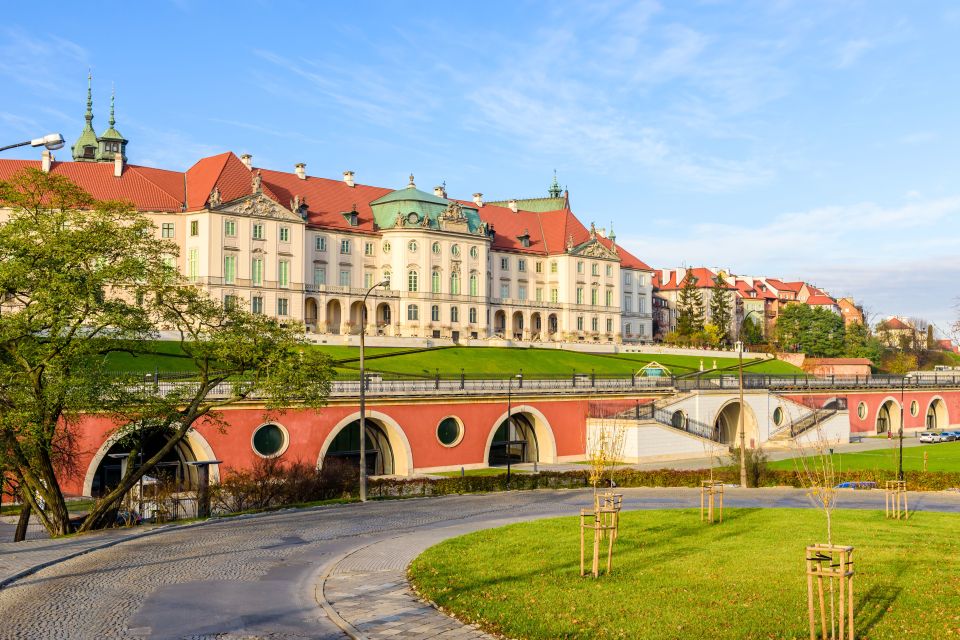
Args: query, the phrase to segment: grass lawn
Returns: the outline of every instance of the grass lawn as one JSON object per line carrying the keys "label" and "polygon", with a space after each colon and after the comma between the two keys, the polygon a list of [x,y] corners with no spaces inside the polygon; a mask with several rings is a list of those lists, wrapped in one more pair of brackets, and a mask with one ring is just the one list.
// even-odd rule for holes
{"label": "grass lawn", "polygon": [[[465,621],[477,622],[485,629],[516,639],[641,638],[652,640],[686,638],[755,639],[808,637],[806,580],[803,568],[806,544],[825,541],[824,515],[817,510],[775,509],[727,509],[722,525],[702,525],[697,510],[624,512],[614,552],[614,573],[597,579],[579,577],[579,537],[576,517],[538,521],[483,531],[446,541],[426,551],[412,563],[410,574],[420,593]],[[855,619],[857,637],[877,639],[927,639],[955,637],[960,624],[960,537],[943,533],[957,530],[959,515],[918,512],[907,523],[886,520],[881,511],[835,511],[834,541],[856,546]]]}
{"label": "grass lawn", "polygon": [[[506,467],[501,468],[492,468],[468,469],[464,471],[464,475],[470,477],[470,476],[479,477],[495,476],[506,475]],[[457,471],[436,472],[429,475],[449,477],[461,477],[461,473],[458,469]],[[511,475],[515,474],[530,473],[528,471],[511,468]]]}
{"label": "grass lawn", "polygon": [[[942,443],[928,444],[912,447],[903,447],[903,468],[908,471],[923,471],[923,453],[927,453],[927,471],[960,472],[960,441]],[[850,453],[834,454],[833,459],[834,466],[839,471],[852,470],[880,470],[897,471],[899,451],[894,438],[889,447],[868,451]],[[794,470],[799,461],[788,459],[767,463],[770,468],[777,469]]]}

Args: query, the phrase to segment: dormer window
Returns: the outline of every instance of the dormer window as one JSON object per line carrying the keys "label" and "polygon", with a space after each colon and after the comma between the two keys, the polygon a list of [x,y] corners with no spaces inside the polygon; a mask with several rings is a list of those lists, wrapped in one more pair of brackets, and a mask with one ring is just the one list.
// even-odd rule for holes
{"label": "dormer window", "polygon": [[530,247],[531,243],[530,242],[530,236],[528,231],[526,229],[523,234],[517,237],[523,247]]}
{"label": "dormer window", "polygon": [[342,213],[343,216],[349,226],[354,227],[358,226],[359,222],[359,213],[354,209],[350,211]]}
{"label": "dormer window", "polygon": [[91,146],[85,146],[83,149],[83,157],[87,159],[94,159],[96,152],[96,148]]}

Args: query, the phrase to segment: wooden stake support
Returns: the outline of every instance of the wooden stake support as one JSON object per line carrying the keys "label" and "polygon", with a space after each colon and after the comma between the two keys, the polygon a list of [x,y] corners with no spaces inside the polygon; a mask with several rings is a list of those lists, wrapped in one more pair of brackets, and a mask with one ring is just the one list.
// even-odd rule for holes
{"label": "wooden stake support", "polygon": [[587,531],[592,530],[592,541],[593,553],[591,573],[594,578],[599,578],[600,544],[602,539],[606,537],[608,541],[606,571],[609,576],[612,570],[612,558],[613,544],[615,539],[618,520],[618,511],[611,508],[602,508],[598,509],[581,509],[580,514],[580,576],[586,576],[585,567]]}
{"label": "wooden stake support", "polygon": [[909,515],[906,481],[898,480],[888,480],[885,484],[885,513],[887,518],[898,519],[908,519]]}
{"label": "wooden stake support", "polygon": [[723,502],[723,493],[724,491],[722,482],[709,480],[705,481],[701,481],[701,499],[700,510],[701,522],[706,521],[710,523],[714,522],[715,514],[718,515],[719,521],[722,524]]}
{"label": "wooden stake support", "polygon": [[612,513],[612,522],[613,528],[612,535],[615,540],[618,536],[619,530],[619,515],[622,508],[623,495],[609,492],[601,494],[595,494],[594,506],[594,510],[599,513]]}
{"label": "wooden stake support", "polygon": [[817,640],[817,621],[816,610],[819,610],[820,639],[825,640],[855,640],[853,587],[854,565],[853,555],[854,547],[832,545],[813,545],[806,548],[806,568],[808,588],[808,609],[810,640]]}

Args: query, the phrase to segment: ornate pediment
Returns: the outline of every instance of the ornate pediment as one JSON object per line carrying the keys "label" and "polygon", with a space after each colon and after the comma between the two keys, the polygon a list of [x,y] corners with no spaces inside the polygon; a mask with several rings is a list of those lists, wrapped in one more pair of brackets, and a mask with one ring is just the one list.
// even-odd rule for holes
{"label": "ornate pediment", "polygon": [[284,207],[261,192],[257,192],[216,206],[211,205],[210,210],[224,213],[228,213],[240,216],[278,219],[285,220],[303,222],[303,218],[299,215]]}
{"label": "ornate pediment", "polygon": [[619,256],[615,251],[607,247],[594,238],[568,250],[572,255],[574,255],[586,257],[619,261]]}

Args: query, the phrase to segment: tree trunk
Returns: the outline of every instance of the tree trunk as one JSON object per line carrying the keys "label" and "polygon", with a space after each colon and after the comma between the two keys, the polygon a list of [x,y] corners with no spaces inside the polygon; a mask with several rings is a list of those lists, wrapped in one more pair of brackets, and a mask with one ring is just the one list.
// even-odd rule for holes
{"label": "tree trunk", "polygon": [[28,526],[32,510],[30,504],[25,502],[21,508],[13,542],[20,542],[25,540]]}

